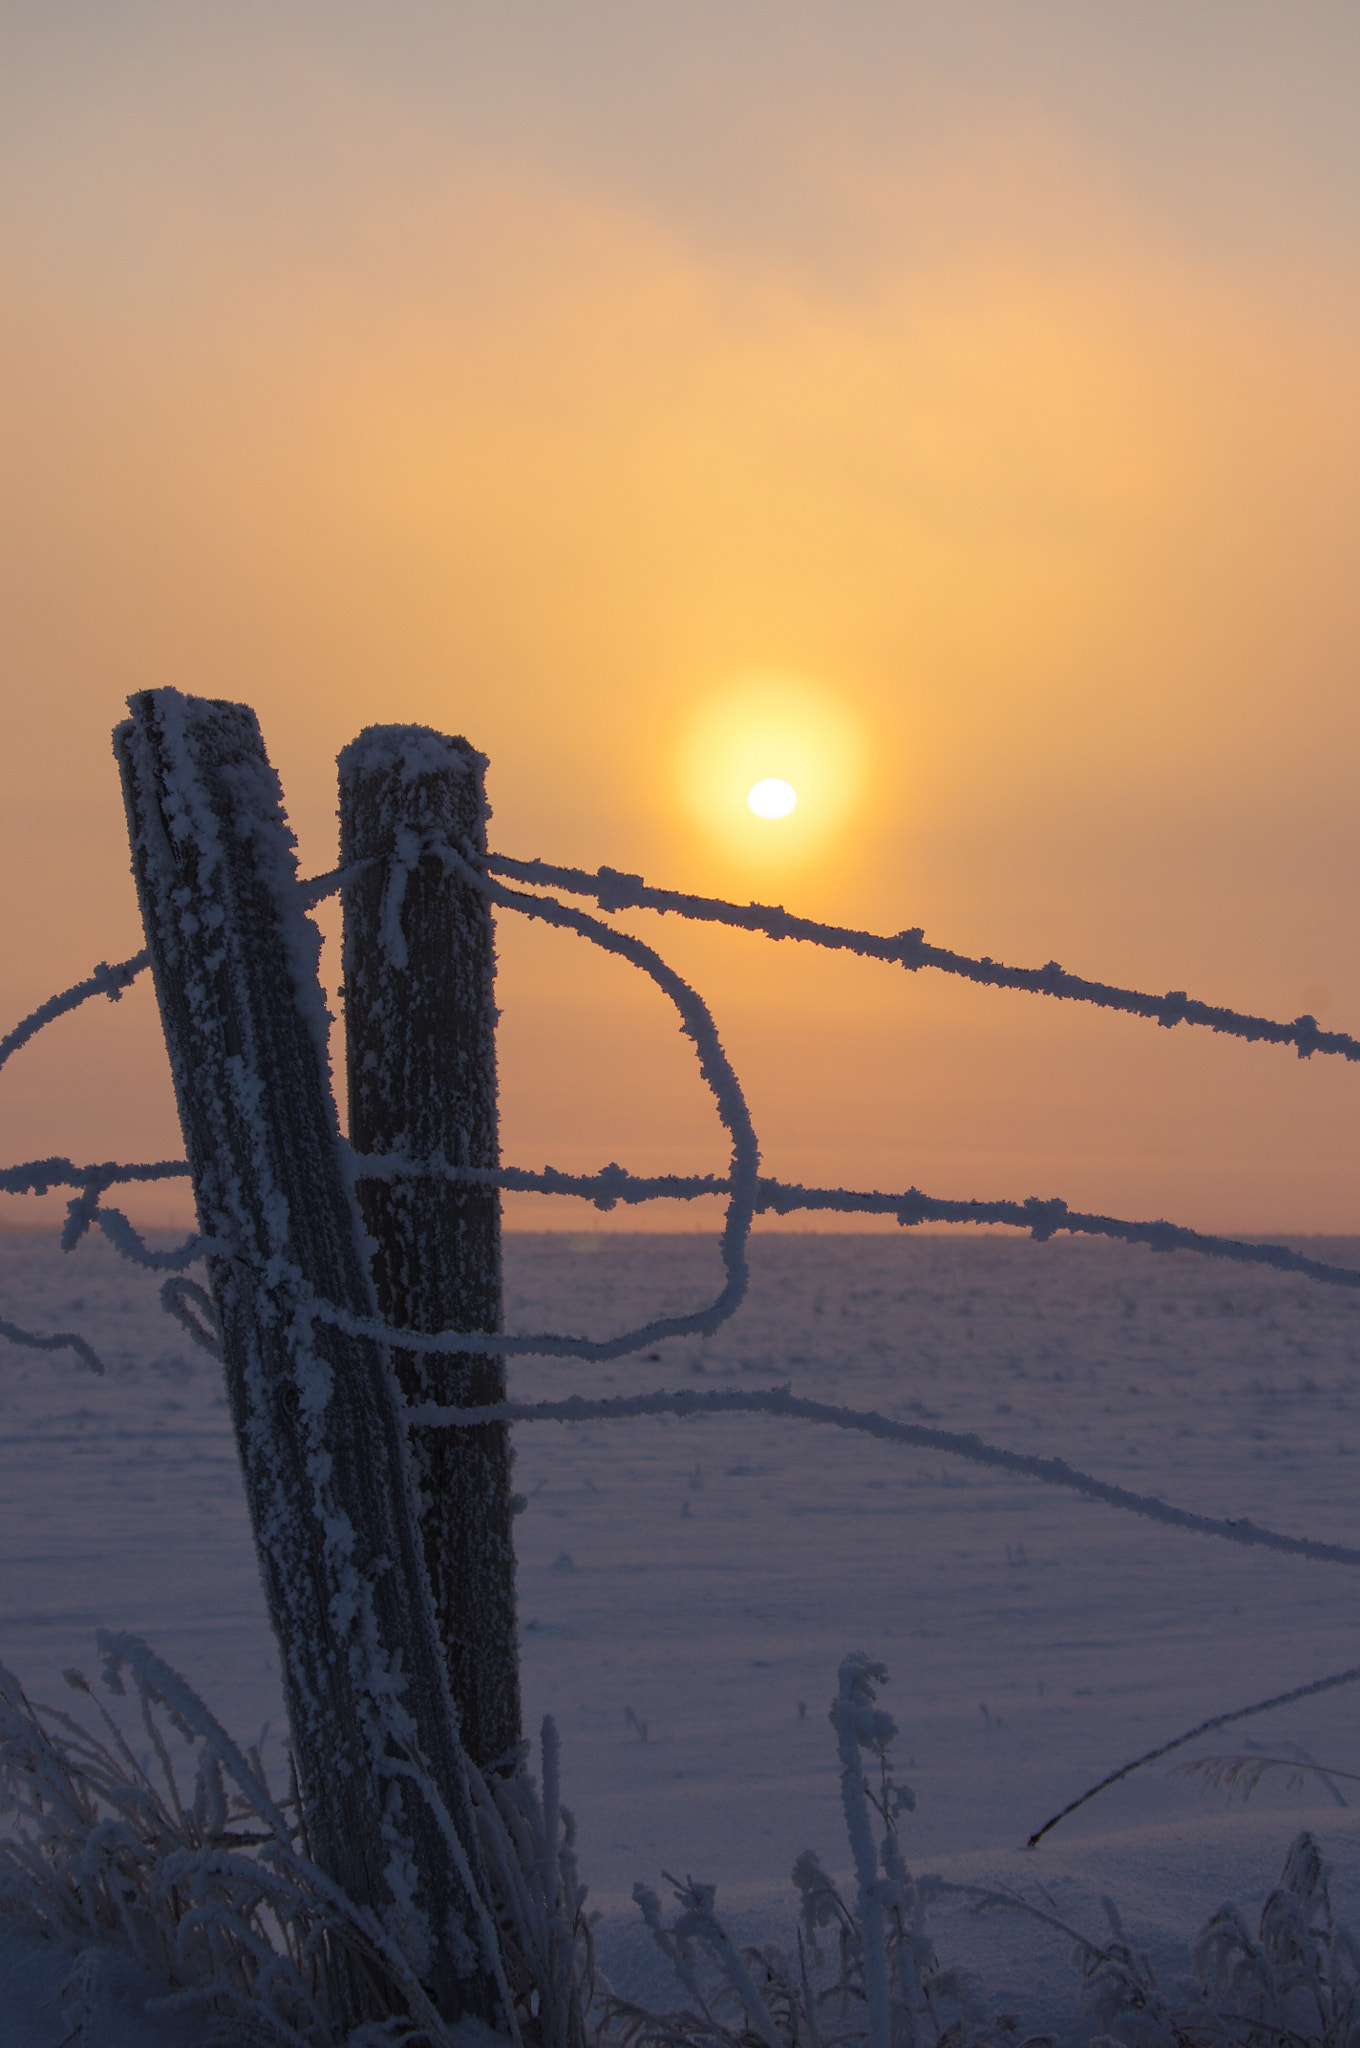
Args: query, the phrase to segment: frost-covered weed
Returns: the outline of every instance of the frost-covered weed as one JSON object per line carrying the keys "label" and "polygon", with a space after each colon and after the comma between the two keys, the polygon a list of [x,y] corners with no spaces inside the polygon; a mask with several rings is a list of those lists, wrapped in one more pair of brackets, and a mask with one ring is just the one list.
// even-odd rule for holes
{"label": "frost-covered weed", "polygon": [[[0,1905],[36,1933],[56,1938],[75,1951],[73,2018],[92,2017],[91,1985],[101,1971],[102,1951],[114,1951],[139,1967],[167,2004],[200,2003],[206,2017],[230,2015],[263,2038],[325,2046],[326,1937],[335,1914],[312,1896],[294,1812],[271,1799],[257,1750],[244,1759],[193,1696],[156,1683],[159,1673],[145,1668],[133,1672],[150,1756],[143,1762],[81,1673],[69,1671],[66,1682],[93,1708],[104,1731],[96,1736],[69,1712],[31,1704],[14,1676],[0,1667],[0,1780],[10,1825],[0,1845]],[[194,1787],[183,1795],[163,1722],[199,1750],[189,1761]],[[111,1691],[125,1691],[119,1659],[109,1656],[104,1674]]]}
{"label": "frost-covered weed", "polygon": [[1237,1906],[1225,1904],[1203,1925],[1192,1952],[1193,1975],[1164,1993],[1146,1956],[1136,1954],[1113,1915],[1115,1940],[1088,1961],[1085,1971],[1089,2000],[1102,2030],[1092,2048],[1303,2048],[1353,2048],[1360,2039],[1360,1952],[1348,1931],[1335,1922],[1329,1895],[1327,1869],[1311,1836],[1304,1831],[1291,1845],[1279,1883],[1264,1903],[1255,1936]]}
{"label": "frost-covered weed", "polygon": [[[117,1695],[131,1676],[150,1753],[142,1760],[79,1671],[65,1675],[103,1724],[98,1736],[67,1712],[30,1703],[16,1679],[0,1666],[0,1799],[10,1823],[0,1842],[0,1908],[31,1932],[61,1942],[74,1957],[67,1998],[74,2039],[98,2040],[102,1984],[112,1957],[140,1972],[154,2006],[198,2014],[205,2039],[280,2048],[375,2048],[381,2042],[440,2048],[456,2039],[433,2008],[414,1970],[371,1911],[350,1901],[309,1858],[295,1796],[275,1801],[257,1749],[242,1754],[190,1687],[133,1636],[100,1637],[105,1683]],[[594,1966],[573,1848],[574,1824],[557,1797],[557,1733],[545,1723],[543,1794],[524,1768],[527,1744],[512,1774],[488,1783],[468,1772],[491,1891],[489,1907],[501,1933],[509,2035],[534,2048],[584,2048]],[[375,1986],[391,2017],[345,2034],[339,1973],[358,1970]],[[170,1742],[173,1734],[189,1745],[193,1790],[182,1794]]]}
{"label": "frost-covered weed", "polygon": [[516,1771],[483,1779],[469,1763],[474,1806],[516,2024],[522,2038],[540,2048],[582,2048],[594,2038],[588,2019],[595,1996],[595,1963],[590,1926],[585,1913],[586,1888],[580,1881],[575,1851],[575,1822],[571,1811],[560,1803],[558,1731],[550,1718],[544,1721],[541,1740],[542,1789],[525,1769],[526,1743]]}
{"label": "frost-covered weed", "polygon": [[[1018,2039],[1014,2017],[986,2013],[967,1974],[941,1967],[925,1929],[930,1898],[955,1888],[910,1876],[899,1848],[897,1816],[914,1808],[914,1795],[892,1777],[889,1748],[897,1729],[876,1701],[876,1689],[887,1677],[884,1667],[858,1654],[843,1660],[830,1716],[836,1734],[844,1812],[857,1883],[849,1901],[810,1850],[799,1858],[792,1877],[801,1899],[796,1955],[773,1946],[736,1948],[716,1914],[714,1885],[670,1879],[680,1911],[667,1926],[658,1896],[640,1884],[633,1895],[655,1940],[675,1971],[689,2002],[683,2010],[660,2015],[608,1994],[604,1998],[600,2038],[621,2048],[834,2048],[995,2048]],[[872,1761],[872,1777],[864,1772],[864,1752]]]}
{"label": "frost-covered weed", "polygon": [[[1310,1835],[1297,1837],[1253,1934],[1239,1908],[1226,1903],[1205,1923],[1192,1949],[1193,1974],[1165,1991],[1148,1957],[1134,1948],[1110,1899],[1103,1902],[1110,1926],[1104,1939],[1093,1940],[1022,1896],[909,1875],[900,1850],[896,1817],[915,1802],[892,1777],[889,1749],[896,1728],[875,1701],[885,1670],[857,1655],[844,1661],[832,1709],[856,1890],[848,1898],[810,1851],[800,1857],[792,1874],[801,1906],[795,1954],[773,1946],[736,1948],[717,1915],[715,1886],[670,1878],[678,1910],[668,1924],[656,1894],[638,1884],[633,1893],[655,1941],[676,1972],[688,2001],[681,2010],[660,2014],[605,1993],[598,2036],[604,2048],[955,2048],[1014,2048],[1021,2031],[1013,2015],[987,2012],[966,1973],[941,1967],[926,1929],[927,1906],[945,1896],[970,1899],[975,1911],[1016,1911],[1070,1942],[1090,2019],[1091,2048],[1360,2048],[1360,1949],[1332,1913],[1326,1868]],[[1021,2048],[1038,2048],[1052,2037],[1030,2034]],[[860,1762],[865,1751],[877,1767],[870,1778]]]}
{"label": "frost-covered weed", "polygon": [[[1288,1851],[1280,1882],[1267,1898],[1254,1937],[1241,1910],[1228,1901],[1202,1927],[1192,1949],[1192,1973],[1166,1992],[1146,1955],[1132,1949],[1111,1900],[1103,1901],[1115,1939],[1101,1948],[1087,1943],[1075,1956],[1096,2021],[1104,2026],[1092,2048],[1356,2048],[1360,2048],[1360,1947],[1333,1915],[1326,1866],[1310,1833],[1301,1832]],[[1358,1774],[1318,1763],[1302,1752],[1290,1757],[1252,1751],[1199,1756],[1178,1768],[1247,1801],[1267,1774],[1284,1770],[1293,1789],[1315,1775],[1344,1803],[1333,1779],[1355,1779]],[[1360,1678],[1354,1669],[1212,1719],[1109,1774],[1029,1838],[1031,1847],[1070,1813],[1129,1775],[1210,1731]]]}
{"label": "frost-covered weed", "polygon": [[[1299,1835],[1253,1932],[1239,1909],[1227,1903],[1208,1919],[1192,1948],[1192,1974],[1167,1991],[1106,1900],[1110,1939],[1092,1940],[1020,1896],[911,1876],[900,1851],[897,1820],[915,1801],[891,1773],[892,1720],[876,1703],[884,1668],[856,1655],[843,1661],[832,1711],[855,1887],[841,1889],[810,1850],[792,1871],[800,1907],[795,1950],[735,1945],[717,1914],[714,1885],[670,1878],[678,1911],[668,1920],[657,1895],[638,1884],[633,1897],[686,1994],[682,2009],[659,2014],[618,1996],[597,1977],[570,1812],[560,1804],[557,1730],[544,1722],[541,1787],[528,1772],[526,1743],[505,1775],[468,1774],[501,1950],[507,2038],[526,2048],[1038,2048],[1051,2037],[1021,2034],[1014,2016],[988,2012],[968,1974],[941,1966],[925,1925],[930,1902],[952,1894],[979,1909],[1017,1910],[1071,1942],[1091,2019],[1091,2048],[1360,2048],[1360,1949],[1332,1914],[1327,1869],[1310,1835]],[[295,1795],[274,1799],[257,1748],[242,1754],[190,1688],[133,1636],[101,1636],[105,1684],[118,1695],[131,1677],[149,1750],[142,1758],[78,1671],[66,1679],[103,1725],[99,1735],[62,1710],[34,1705],[0,1665],[0,1801],[11,1823],[0,1841],[0,1911],[72,1955],[67,1998],[70,2041],[98,2044],[110,1986],[137,1972],[149,2006],[196,2015],[202,2041],[263,2048],[467,2048],[468,2028],[446,2026],[375,1915],[346,1898],[309,1859]],[[380,1989],[390,2017],[345,2033],[338,1972],[360,1970]],[[193,1790],[182,1793],[171,1746],[171,1734],[187,1743]]]}

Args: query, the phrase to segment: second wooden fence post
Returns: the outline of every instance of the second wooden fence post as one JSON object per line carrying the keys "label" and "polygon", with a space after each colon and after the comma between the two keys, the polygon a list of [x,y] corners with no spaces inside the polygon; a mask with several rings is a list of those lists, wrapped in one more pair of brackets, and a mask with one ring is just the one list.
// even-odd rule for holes
{"label": "second wooden fence post", "polygon": [[[342,889],[350,1138],[357,1152],[476,1168],[498,1166],[493,933],[487,900],[438,857],[443,842],[475,859],[485,851],[484,759],[466,742],[419,727],[370,727],[339,756],[342,865],[370,864]],[[492,1769],[520,1739],[520,1716],[508,1430],[499,1424],[411,1432],[424,1553],[464,1747],[482,1770]],[[502,1327],[498,1192],[434,1177],[360,1180],[360,1211],[376,1246],[372,1272],[381,1311],[390,1322],[428,1333],[446,1328],[494,1333]],[[423,1355],[393,1349],[396,1369],[407,1399],[456,1406],[492,1405],[506,1398],[503,1360],[474,1353]]]}

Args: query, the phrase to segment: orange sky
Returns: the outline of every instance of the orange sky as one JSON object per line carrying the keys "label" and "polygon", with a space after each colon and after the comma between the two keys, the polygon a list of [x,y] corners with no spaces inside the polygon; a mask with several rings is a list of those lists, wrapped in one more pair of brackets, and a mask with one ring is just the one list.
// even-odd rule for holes
{"label": "orange sky", "polygon": [[[1360,544],[1360,18],[1342,7],[837,4],[462,6],[52,4],[0,6],[0,658],[5,676],[3,1018],[140,943],[109,734],[129,689],[165,682],[256,706],[311,871],[334,861],[334,753],[363,723],[410,719],[465,733],[490,755],[495,845],[893,930],[919,924],[936,943],[1360,1030],[1355,934]],[[1360,1229],[1360,1077],[1328,1064],[664,922],[654,936],[709,998],[748,1089],[768,1169],[789,1177],[982,1196],[1064,1195],[1072,1204],[1253,1231]],[[622,968],[551,934],[501,927],[504,1149],[515,1163],[704,1170],[723,1165],[721,1137],[663,1003]],[[162,1155],[178,1144],[149,992],[60,1025],[5,1074],[3,1154]],[[812,778],[789,825],[756,825],[739,803],[753,725]],[[590,1225],[592,1213],[525,1203],[515,1220]]]}

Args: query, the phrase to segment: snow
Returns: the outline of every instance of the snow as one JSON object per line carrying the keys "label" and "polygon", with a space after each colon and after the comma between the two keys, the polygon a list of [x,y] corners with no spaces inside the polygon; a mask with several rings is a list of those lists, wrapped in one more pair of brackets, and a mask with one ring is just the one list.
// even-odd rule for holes
{"label": "snow", "polygon": [[[896,1760],[918,1803],[900,1826],[910,1869],[1020,1888],[1095,1936],[1110,1891],[1137,1939],[1166,1961],[1227,1895],[1253,1915],[1299,1827],[1312,1827],[1333,1864],[1341,1915],[1360,1922],[1360,1817],[1319,1780],[1266,1779],[1247,1810],[1166,1764],[1134,1775],[1024,1853],[1025,1837],[1106,1771],[1209,1716],[1358,1663],[1351,1569],[1237,1546],[1151,1523],[1011,1474],[778,1417],[727,1415],[517,1427],[516,1518],[526,1726],[553,1712],[606,1967],[619,1985],[665,2003],[676,1997],[630,1899],[636,1879],[669,1897],[663,1871],[718,1884],[717,1910],[736,1937],[792,1938],[792,1861],[807,1846],[850,1873],[830,1705],[842,1656],[861,1650],[892,1673],[881,1700],[901,1729]],[[681,1335],[631,1360],[511,1360],[514,1399],[790,1384],[795,1395],[976,1434],[992,1445],[1050,1456],[1181,1507],[1339,1544],[1356,1542],[1353,1502],[1360,1435],[1360,1323],[1351,1295],[1298,1277],[1114,1244],[901,1234],[754,1237],[749,1297],[714,1336]],[[139,1631],[200,1692],[234,1735],[281,1768],[282,1707],[220,1370],[159,1312],[156,1282],[92,1237],[64,1257],[53,1235],[0,1235],[0,1309],[31,1329],[78,1329],[109,1365],[98,1380],[69,1355],[0,1348],[0,1656],[36,1697],[66,1703],[63,1667],[95,1669],[95,1627]],[[588,1232],[506,1237],[506,1319],[510,1327],[610,1332],[687,1309],[722,1281],[715,1239]],[[932,1925],[941,1956],[969,1961],[1021,2025],[1075,2037],[1075,1982],[1064,1941],[1011,1914],[977,1920],[941,1907]],[[1248,1748],[1355,1768],[1354,1693],[1342,1689],[1244,1725],[1200,1749]],[[0,1939],[0,2003],[14,2048],[45,2048],[63,2038],[58,1960]],[[98,1995],[109,2048],[176,2041],[114,1972]],[[1307,1250],[1360,1265],[1360,1242],[1334,1241]]]}

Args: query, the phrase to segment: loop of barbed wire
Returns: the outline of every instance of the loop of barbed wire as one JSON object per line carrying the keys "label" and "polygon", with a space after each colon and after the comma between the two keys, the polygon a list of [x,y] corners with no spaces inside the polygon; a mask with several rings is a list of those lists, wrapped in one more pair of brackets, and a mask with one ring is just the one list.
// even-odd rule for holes
{"label": "loop of barbed wire", "polygon": [[760,1152],[741,1085],[722,1045],[712,1015],[703,1000],[649,945],[551,897],[528,895],[506,888],[478,870],[460,850],[444,843],[435,849],[448,867],[495,904],[576,933],[597,946],[623,958],[652,978],[679,1012],[682,1031],[694,1042],[700,1069],[731,1142],[731,1160],[726,1184],[727,1208],[719,1244],[726,1284],[710,1307],[686,1317],[660,1319],[635,1333],[629,1343],[617,1338],[611,1351],[572,1351],[575,1356],[618,1356],[658,1340],[658,1334],[712,1333],[736,1311],[750,1282],[745,1250],[753,1218]]}
{"label": "loop of barbed wire", "polygon": [[54,1187],[75,1187],[81,1191],[69,1203],[60,1238],[61,1250],[70,1252],[93,1226],[99,1229],[129,1262],[157,1271],[180,1271],[197,1261],[209,1247],[209,1241],[197,1233],[166,1250],[153,1250],[120,1209],[102,1206],[102,1197],[112,1185],[149,1184],[189,1177],[190,1169],[185,1161],[133,1162],[106,1162],[78,1166],[68,1159],[55,1157],[0,1169],[0,1192],[44,1194]]}

